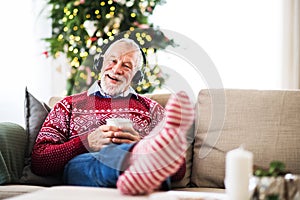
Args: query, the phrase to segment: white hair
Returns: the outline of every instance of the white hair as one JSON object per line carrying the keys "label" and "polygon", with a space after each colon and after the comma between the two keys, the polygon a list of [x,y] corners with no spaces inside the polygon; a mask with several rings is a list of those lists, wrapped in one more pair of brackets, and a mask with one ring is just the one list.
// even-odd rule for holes
{"label": "white hair", "polygon": [[118,44],[120,43],[124,43],[128,48],[126,49],[132,49],[138,53],[138,57],[136,65],[136,69],[139,70],[141,70],[142,67],[144,62],[143,59],[144,59],[141,51],[143,50],[139,47],[139,46],[134,40],[126,38],[122,38],[112,43],[105,52],[104,55],[104,56],[110,54],[111,50],[113,46]]}

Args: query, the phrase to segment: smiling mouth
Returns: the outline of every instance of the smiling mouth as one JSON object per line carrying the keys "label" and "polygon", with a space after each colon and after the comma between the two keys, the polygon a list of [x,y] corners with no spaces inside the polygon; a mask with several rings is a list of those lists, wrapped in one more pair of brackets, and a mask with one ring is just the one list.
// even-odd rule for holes
{"label": "smiling mouth", "polygon": [[119,81],[121,80],[115,79],[117,78],[111,77],[108,73],[106,76],[110,79],[115,81]]}

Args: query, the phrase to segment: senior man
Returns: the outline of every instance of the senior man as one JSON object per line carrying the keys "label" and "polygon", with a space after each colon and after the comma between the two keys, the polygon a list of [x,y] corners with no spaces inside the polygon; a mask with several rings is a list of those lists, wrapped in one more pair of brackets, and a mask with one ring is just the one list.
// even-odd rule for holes
{"label": "senior man", "polygon": [[[56,104],[47,117],[37,137],[32,154],[32,171],[39,175],[47,175],[63,173],[66,184],[101,187],[118,187],[122,193],[133,195],[149,193],[160,187],[163,182],[171,176],[175,176],[184,162],[186,146],[186,133],[194,118],[193,108],[186,94],[182,92],[170,97],[165,109],[156,102],[146,97],[137,94],[131,86],[131,82],[138,82],[141,78],[141,67],[145,62],[145,58],[139,46],[132,40],[123,38],[112,43],[105,52],[96,59],[95,63],[101,70],[100,80],[96,81],[88,91],[66,97]],[[129,119],[134,123],[132,127],[121,127],[106,125],[106,118],[122,118]]]}

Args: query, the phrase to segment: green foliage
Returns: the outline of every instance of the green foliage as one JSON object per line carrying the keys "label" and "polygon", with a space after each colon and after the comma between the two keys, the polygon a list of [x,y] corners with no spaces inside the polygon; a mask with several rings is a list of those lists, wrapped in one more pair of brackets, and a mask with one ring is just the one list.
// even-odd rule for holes
{"label": "green foliage", "polygon": [[[163,0],[49,0],[47,3],[51,11],[49,17],[52,21],[52,33],[51,37],[43,39],[49,44],[48,50],[49,54],[55,58],[59,57],[61,53],[66,54],[71,67],[71,72],[67,84],[67,95],[80,92],[86,89],[98,78],[99,74],[95,73],[91,64],[84,66],[81,64],[91,55],[93,56],[102,51],[102,46],[110,41],[114,40],[116,36],[121,34],[124,37],[129,37],[137,41],[143,49],[146,55],[155,54],[157,50],[166,48],[169,45],[174,45],[173,41],[165,37],[162,32],[157,29],[153,28],[153,24],[149,23],[148,19],[153,13],[153,11],[157,5],[165,3]],[[160,87],[164,82],[167,76],[161,72],[160,67],[156,64],[152,65],[148,65],[143,69],[145,74],[143,83],[135,86],[137,93],[149,93]]]}
{"label": "green foliage", "polygon": [[255,171],[254,175],[260,177],[269,176],[273,176],[275,177],[286,174],[285,168],[285,164],[283,162],[279,161],[272,161],[270,164],[268,169],[264,169],[260,168]]}

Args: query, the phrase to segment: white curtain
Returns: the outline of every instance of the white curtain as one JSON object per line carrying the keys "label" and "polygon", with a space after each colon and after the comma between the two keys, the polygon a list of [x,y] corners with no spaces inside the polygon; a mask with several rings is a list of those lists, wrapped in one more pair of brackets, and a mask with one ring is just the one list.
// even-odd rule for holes
{"label": "white curtain", "polygon": [[285,89],[300,89],[300,4],[300,0],[283,0],[283,29],[283,85]]}

